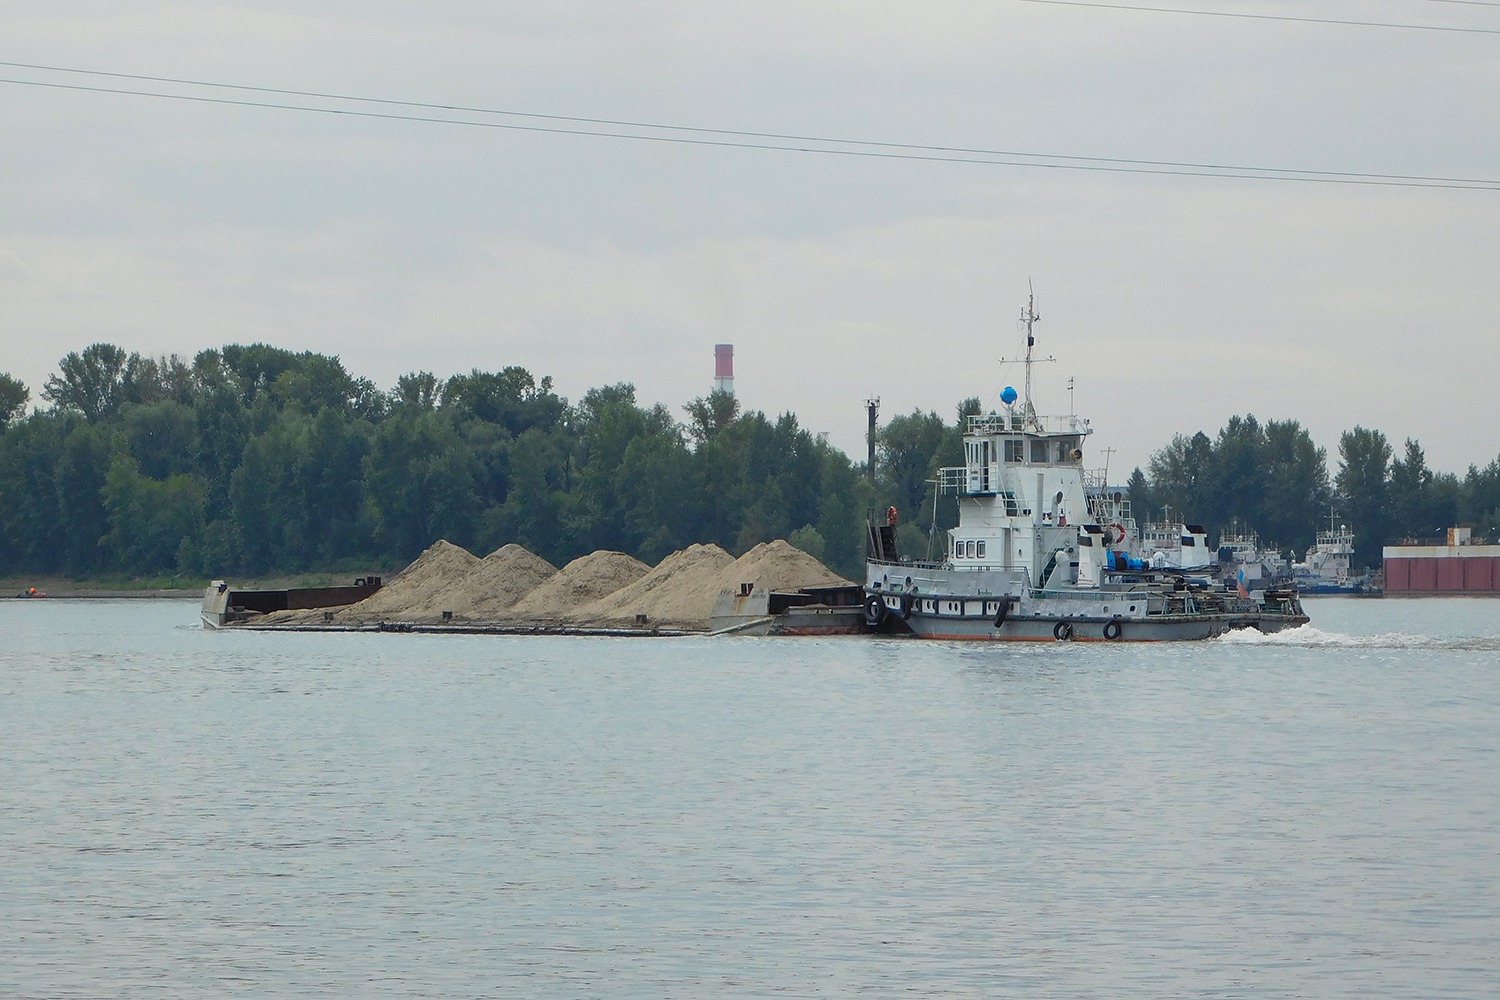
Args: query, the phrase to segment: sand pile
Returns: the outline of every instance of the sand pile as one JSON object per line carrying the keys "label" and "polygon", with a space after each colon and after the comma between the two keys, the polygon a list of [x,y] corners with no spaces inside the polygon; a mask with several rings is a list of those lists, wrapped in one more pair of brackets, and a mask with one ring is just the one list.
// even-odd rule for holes
{"label": "sand pile", "polygon": [[782,538],[759,544],[721,571],[709,602],[710,609],[722,588],[731,588],[737,592],[742,584],[749,583],[764,590],[787,591],[806,587],[848,585],[848,581],[834,573],[813,556],[793,546]]}
{"label": "sand pile", "polygon": [[[370,597],[353,605],[335,610],[333,619],[337,622],[364,621],[406,617],[411,609],[421,607],[437,595],[468,575],[481,562],[476,556],[461,547],[441,539],[427,548],[421,555]],[[322,611],[315,609],[310,612],[288,612],[317,620],[323,619]]]}
{"label": "sand pile", "polygon": [[637,581],[651,571],[648,565],[622,552],[600,550],[574,560],[532,590],[509,610],[509,617],[531,621],[544,621],[560,618],[568,612],[606,597]]}
{"label": "sand pile", "polygon": [[638,614],[645,614],[649,623],[700,626],[705,624],[719,590],[717,579],[719,572],[734,561],[730,554],[716,545],[694,544],[667,557],[654,569],[633,583],[601,599],[580,607],[566,617],[571,621],[594,623],[634,623]]}
{"label": "sand pile", "polygon": [[413,608],[421,608],[439,594],[466,577],[482,560],[461,547],[440,539],[369,598],[352,605],[331,609],[308,609],[277,612],[265,617],[264,622],[274,624],[322,623],[325,619],[325,611],[332,611],[334,623],[374,622],[384,619],[397,620],[407,617]]}
{"label": "sand pile", "polygon": [[366,615],[375,615],[399,613],[424,604],[437,594],[468,575],[481,561],[468,551],[441,538],[434,543],[379,591],[348,609]]}
{"label": "sand pile", "polygon": [[511,542],[485,557],[462,581],[438,596],[448,602],[441,607],[433,605],[424,610],[439,614],[444,610],[452,611],[455,617],[463,616],[483,620],[492,620],[504,617],[517,602],[558,572],[553,565],[520,545]]}
{"label": "sand pile", "polygon": [[[381,621],[440,622],[444,611],[451,612],[455,622],[499,620],[520,599],[557,571],[552,565],[518,544],[507,544],[482,560],[456,545],[440,539],[373,596],[348,607],[331,609],[333,622],[341,624],[361,624]],[[325,620],[325,609],[279,612],[264,619],[268,623],[318,623]]]}

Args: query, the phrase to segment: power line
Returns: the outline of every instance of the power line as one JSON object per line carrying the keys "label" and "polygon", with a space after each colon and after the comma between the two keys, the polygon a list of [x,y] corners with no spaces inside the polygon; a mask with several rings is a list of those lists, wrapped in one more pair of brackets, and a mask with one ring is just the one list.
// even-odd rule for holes
{"label": "power line", "polygon": [[1139,12],[1152,12],[1188,15],[1303,23],[1481,34],[1500,34],[1500,28],[1485,28],[1311,17],[1303,16],[1266,14],[1095,2],[1091,0],[1015,0],[1019,2],[1048,5]]}
{"label": "power line", "polygon": [[[1189,176],[1396,187],[1471,190],[1500,190],[1500,180],[1244,166],[1239,165],[1079,157],[1056,154],[1028,153],[786,135],[562,117],[364,98],[350,98],[222,84],[200,85],[428,108],[601,124],[702,134],[656,135],[641,133],[463,119],[161,92],[22,79],[0,78],[0,84],[92,93],[114,94],[194,103],[281,110],[383,120],[417,122],[514,131],[622,139],[649,142],[930,162],[945,162],[1171,176]],[[815,144],[805,145],[706,138],[700,135],[717,135],[774,138]],[[97,75],[126,75],[80,70]],[[841,144],[876,148],[841,148]]]}
{"label": "power line", "polygon": [[[1228,170],[1277,174],[1287,173],[1386,180],[1438,181],[1459,184],[1490,184],[1489,180],[1364,172],[1312,170],[1198,162],[1043,153],[986,148],[906,143],[800,134],[726,129],[630,120],[558,115],[512,110],[289,89],[38,64],[0,61],[2,66],[200,87],[422,109],[675,132],[913,151],[927,153],[960,154],[988,157],[1005,157],[1219,171]],[[98,88],[102,92],[123,93],[141,96],[177,96]]]}

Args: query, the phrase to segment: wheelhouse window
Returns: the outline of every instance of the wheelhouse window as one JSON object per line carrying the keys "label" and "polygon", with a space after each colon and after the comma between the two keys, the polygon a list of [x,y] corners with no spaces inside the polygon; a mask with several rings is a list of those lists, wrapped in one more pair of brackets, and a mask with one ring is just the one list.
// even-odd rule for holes
{"label": "wheelhouse window", "polygon": [[1014,463],[1018,464],[1024,462],[1024,442],[1020,439],[1006,439],[1004,442],[1004,458],[1007,463]]}
{"label": "wheelhouse window", "polygon": [[1074,463],[1073,452],[1078,449],[1080,438],[1063,438],[1056,441],[1056,463]]}
{"label": "wheelhouse window", "polygon": [[986,558],[986,542],[980,539],[977,543],[976,558]]}
{"label": "wheelhouse window", "polygon": [[1031,439],[1030,458],[1031,462],[1036,463],[1045,464],[1048,459],[1048,451],[1047,447],[1048,443],[1045,439]]}
{"label": "wheelhouse window", "polygon": [[973,539],[966,542],[966,558],[974,558],[976,555],[976,543]]}

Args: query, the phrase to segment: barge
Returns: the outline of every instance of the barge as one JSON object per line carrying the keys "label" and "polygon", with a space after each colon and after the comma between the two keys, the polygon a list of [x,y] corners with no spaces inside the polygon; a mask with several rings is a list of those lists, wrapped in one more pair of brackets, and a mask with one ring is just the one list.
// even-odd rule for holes
{"label": "barge", "polygon": [[201,614],[204,626],[215,629],[251,621],[260,616],[278,611],[343,607],[361,601],[379,591],[384,584],[380,576],[357,578],[352,586],[277,590],[239,590],[222,580],[213,580],[206,589]]}

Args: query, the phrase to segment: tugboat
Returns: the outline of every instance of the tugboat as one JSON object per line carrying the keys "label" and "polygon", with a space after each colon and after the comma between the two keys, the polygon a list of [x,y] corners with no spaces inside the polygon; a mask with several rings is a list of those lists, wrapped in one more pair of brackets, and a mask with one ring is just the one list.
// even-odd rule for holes
{"label": "tugboat", "polygon": [[1330,529],[1316,532],[1315,545],[1307,550],[1305,561],[1291,565],[1293,581],[1299,593],[1311,595],[1364,595],[1376,592],[1367,574],[1351,574],[1351,564],[1354,551],[1354,533],[1345,525],[1333,526],[1334,515],[1330,511]]}
{"label": "tugboat", "polygon": [[[865,621],[871,628],[900,628],[933,639],[1147,641],[1208,639],[1242,627],[1272,633],[1309,622],[1293,590],[1267,590],[1258,600],[1240,595],[1179,558],[1176,567],[1129,554],[1139,544],[1121,524],[1103,520],[1104,504],[1085,488],[1083,443],[1092,431],[1088,420],[1073,416],[1039,416],[1031,398],[1035,313],[1033,296],[1020,314],[1026,333],[1025,396],[1018,407],[1016,390],[1008,385],[999,396],[1005,410],[969,416],[964,434],[965,466],[939,469],[937,491],[958,497],[959,525],[948,532],[945,557],[938,561],[903,560],[895,548],[895,511],[888,512],[886,525],[871,525],[864,591]],[[1206,535],[1192,529],[1179,536],[1179,548],[1206,549]]]}

